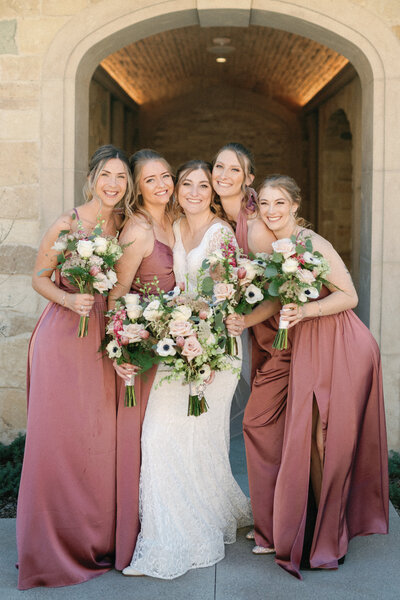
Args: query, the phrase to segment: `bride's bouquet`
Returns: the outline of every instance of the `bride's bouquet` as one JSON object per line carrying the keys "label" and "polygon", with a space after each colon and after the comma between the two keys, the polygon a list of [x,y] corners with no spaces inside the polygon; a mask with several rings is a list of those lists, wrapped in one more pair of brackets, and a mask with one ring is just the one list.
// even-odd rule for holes
{"label": "bride's bouquet", "polygon": [[248,314],[259,303],[268,297],[266,286],[266,278],[264,274],[267,264],[268,254],[256,254],[254,259],[247,258],[241,255],[232,235],[226,234],[219,248],[203,261],[199,277],[199,285],[200,293],[212,300],[216,330],[227,340],[225,345],[227,354],[232,356],[237,354],[237,345],[236,338],[228,334],[224,322],[226,316],[235,312],[241,314]]}
{"label": "bride's bouquet", "polygon": [[[271,298],[279,298],[282,305],[292,303],[303,305],[309,300],[318,298],[322,285],[329,284],[325,277],[329,272],[329,265],[320,252],[313,250],[312,242],[310,237],[305,240],[299,240],[293,235],[291,238],[280,239],[272,243],[274,252],[267,259],[267,263],[264,274],[269,284],[268,293]],[[281,315],[277,334],[272,347],[278,349],[287,349],[288,327],[289,323]]]}
{"label": "bride's bouquet", "polygon": [[[145,310],[139,294],[129,293],[117,300],[114,309],[108,311],[106,315],[109,319],[106,329],[106,335],[103,341],[102,345],[110,359],[116,360],[117,364],[128,363],[138,366],[141,374],[151,368],[153,364],[161,362],[154,351],[156,341],[147,328],[149,324],[144,315]],[[134,386],[134,375],[125,384],[125,406],[130,407],[136,406],[136,400]]]}
{"label": "bride's bouquet", "polygon": [[198,416],[207,411],[207,403],[205,397],[205,389],[212,372],[229,369],[238,375],[240,370],[233,367],[232,362],[224,356],[224,339],[219,338],[215,323],[215,315],[206,298],[197,297],[181,291],[180,287],[176,287],[168,294],[160,293],[158,297],[150,297],[144,310],[143,315],[149,323],[148,328],[157,341],[155,352],[158,357],[171,368],[171,372],[162,379],[159,385],[164,381],[169,381],[181,379],[190,386],[188,409],[188,416]]}
{"label": "bride's bouquet", "polygon": [[[116,237],[102,235],[101,225],[99,223],[91,234],[87,234],[80,225],[75,233],[68,230],[62,230],[52,248],[60,252],[57,257],[57,267],[65,278],[82,293],[92,294],[96,292],[106,296],[109,290],[113,288],[117,281],[114,265],[124,252]],[[78,329],[78,337],[87,336],[89,316],[81,316]]]}

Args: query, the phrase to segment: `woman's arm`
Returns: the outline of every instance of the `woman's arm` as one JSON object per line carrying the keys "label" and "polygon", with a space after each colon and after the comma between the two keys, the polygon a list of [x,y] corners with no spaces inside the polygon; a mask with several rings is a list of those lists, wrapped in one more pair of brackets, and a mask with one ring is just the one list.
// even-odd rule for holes
{"label": "woman's arm", "polygon": [[144,257],[150,254],[154,245],[154,235],[152,229],[144,224],[138,223],[131,219],[124,227],[120,235],[119,240],[121,244],[130,244],[124,249],[123,254],[116,264],[117,283],[108,295],[108,305],[109,309],[114,308],[116,300],[129,292],[138,269]]}
{"label": "woman's arm", "polygon": [[49,229],[45,234],[39,248],[32,277],[32,285],[35,290],[46,299],[64,306],[81,315],[86,315],[90,312],[95,298],[91,294],[69,293],[64,291],[57,286],[51,279],[53,273],[57,265],[57,257],[60,252],[52,248],[62,230],[71,230],[72,218],[68,213],[61,216]]}
{"label": "woman's arm", "polygon": [[250,250],[253,254],[260,253],[272,253],[272,242],[276,241],[276,238],[259,217],[248,220],[248,245]]}
{"label": "woman's arm", "polygon": [[290,323],[291,327],[304,318],[310,318],[335,314],[356,307],[358,303],[358,297],[352,281],[351,276],[341,258],[329,242],[317,234],[310,232],[314,250],[319,251],[328,262],[330,266],[330,271],[327,275],[326,278],[329,283],[328,288],[331,293],[327,296],[319,300],[307,303],[300,307],[294,304],[289,304],[282,308],[285,317]]}
{"label": "woman's arm", "polygon": [[273,301],[265,300],[252,310],[252,312],[246,315],[242,315],[235,313],[231,314],[224,320],[229,334],[234,336],[241,335],[244,329],[254,326],[266,320],[278,312],[281,306],[278,300]]}

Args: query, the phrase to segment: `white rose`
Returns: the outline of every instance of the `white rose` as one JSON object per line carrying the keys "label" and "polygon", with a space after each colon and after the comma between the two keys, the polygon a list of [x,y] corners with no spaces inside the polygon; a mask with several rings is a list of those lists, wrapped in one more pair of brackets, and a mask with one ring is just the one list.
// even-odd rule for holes
{"label": "white rose", "polygon": [[106,275],[112,287],[117,283],[117,277],[115,271],[114,271],[110,269],[108,271],[107,269]]}
{"label": "white rose", "polygon": [[321,261],[318,257],[314,256],[311,252],[306,251],[303,255],[303,258],[306,263],[316,265],[320,265]]}
{"label": "white rose", "polygon": [[93,288],[102,294],[103,293],[109,289],[111,289],[112,285],[109,281],[105,274],[99,272],[98,276],[97,274],[93,283]]}
{"label": "white rose", "polygon": [[283,272],[288,274],[296,272],[298,268],[298,264],[299,264],[297,260],[293,258],[287,258],[282,265],[282,268]]}
{"label": "white rose", "polygon": [[79,255],[83,258],[89,258],[92,256],[93,252],[93,243],[89,240],[79,240],[77,246],[77,251]]}
{"label": "white rose", "polygon": [[263,300],[263,294],[260,289],[256,286],[252,284],[250,284],[246,290],[245,295],[246,300],[250,304],[254,304]]}
{"label": "white rose", "polygon": [[194,334],[191,322],[180,320],[174,320],[169,323],[169,333],[174,337],[179,337],[177,336],[186,337]]}
{"label": "white rose", "polygon": [[108,252],[118,258],[122,255],[122,250],[120,246],[116,243],[114,241],[110,241],[109,243],[108,241]]}
{"label": "white rose", "polygon": [[67,242],[64,240],[59,240],[61,239],[57,240],[56,241],[52,247],[52,249],[56,250],[57,251],[62,251],[66,249],[67,247]]}
{"label": "white rose", "polygon": [[139,294],[131,293],[129,293],[122,297],[124,298],[127,308],[128,306],[139,305],[140,303],[140,298]]}
{"label": "white rose", "polygon": [[171,318],[176,321],[188,321],[192,314],[191,308],[185,305],[181,305],[177,307],[172,311]]}
{"label": "white rose", "polygon": [[94,250],[97,254],[101,255],[106,253],[107,249],[108,242],[105,237],[97,236],[93,241]]}
{"label": "white rose", "polygon": [[127,338],[128,338],[130,343],[140,342],[142,339],[140,332],[144,330],[144,329],[143,325],[140,325],[136,323],[133,324],[125,325],[124,324],[122,332],[123,331],[122,335]]}
{"label": "white rose", "polygon": [[116,342],[112,340],[107,344],[106,349],[108,356],[112,359],[120,357],[122,353],[121,349]]}
{"label": "white rose", "polygon": [[158,342],[156,350],[159,355],[162,356],[173,356],[177,353],[174,347],[174,342],[172,339],[168,338],[164,338]]}
{"label": "white rose", "polygon": [[287,238],[283,238],[272,243],[272,246],[275,252],[283,254],[284,258],[286,259],[295,254],[295,249],[296,249],[295,245],[291,240]]}
{"label": "white rose", "polygon": [[142,314],[143,310],[141,306],[139,305],[130,305],[126,307],[128,319],[135,320],[139,318]]}
{"label": "white rose", "polygon": [[153,300],[153,301],[149,303],[149,304],[143,312],[143,316],[149,321],[155,321],[160,319],[162,315],[162,311],[160,307],[160,301],[158,300]]}

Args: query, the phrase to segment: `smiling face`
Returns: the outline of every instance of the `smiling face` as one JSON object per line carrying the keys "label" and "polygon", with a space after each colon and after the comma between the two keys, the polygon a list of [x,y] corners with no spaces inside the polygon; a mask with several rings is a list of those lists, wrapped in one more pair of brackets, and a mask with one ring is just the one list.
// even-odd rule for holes
{"label": "smiling face", "polygon": [[180,206],[185,213],[194,214],[199,214],[210,210],[210,206],[213,192],[208,173],[200,169],[189,170],[183,173],[180,177],[177,186],[177,198]]}
{"label": "smiling face", "polygon": [[112,158],[106,162],[100,171],[95,184],[95,195],[101,202],[103,206],[114,207],[123,198],[127,188],[127,172],[125,164],[118,158]]}
{"label": "smiling face", "polygon": [[143,205],[166,205],[173,193],[174,187],[172,176],[166,164],[160,160],[150,160],[143,163],[138,180],[138,187],[143,199]]}
{"label": "smiling face", "polygon": [[242,184],[250,185],[254,177],[250,175],[246,175],[235,152],[227,149],[219,153],[215,161],[212,173],[212,179],[213,187],[217,194],[222,198],[235,197],[243,195]]}
{"label": "smiling face", "polygon": [[267,226],[275,235],[278,239],[291,236],[296,225],[295,213],[299,206],[297,202],[293,202],[291,198],[287,192],[281,188],[277,187],[266,186],[260,190],[258,200],[259,209],[261,218]]}

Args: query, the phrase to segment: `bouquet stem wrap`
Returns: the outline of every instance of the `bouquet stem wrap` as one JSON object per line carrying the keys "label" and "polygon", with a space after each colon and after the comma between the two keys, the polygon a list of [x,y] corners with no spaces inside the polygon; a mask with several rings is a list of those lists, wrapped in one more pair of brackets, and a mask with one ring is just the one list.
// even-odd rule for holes
{"label": "bouquet stem wrap", "polygon": [[124,403],[125,407],[135,407],[136,405],[136,400],[134,384],[135,375],[131,374],[129,381],[125,381],[125,399]]}
{"label": "bouquet stem wrap", "polygon": [[226,345],[226,353],[230,356],[237,356],[238,352],[238,348],[237,341],[236,337],[228,335]]}
{"label": "bouquet stem wrap", "polygon": [[205,383],[196,384],[193,382],[189,382],[189,393],[188,412],[188,416],[199,416],[204,413],[208,411],[208,406],[204,395]]}
{"label": "bouquet stem wrap", "polygon": [[288,331],[289,323],[284,317],[280,317],[278,331],[275,337],[273,344],[273,348],[281,350],[283,349],[287,349],[288,341]]}
{"label": "bouquet stem wrap", "polygon": [[88,334],[88,330],[89,316],[81,316],[80,318],[78,330],[78,337],[81,338],[86,337]]}

